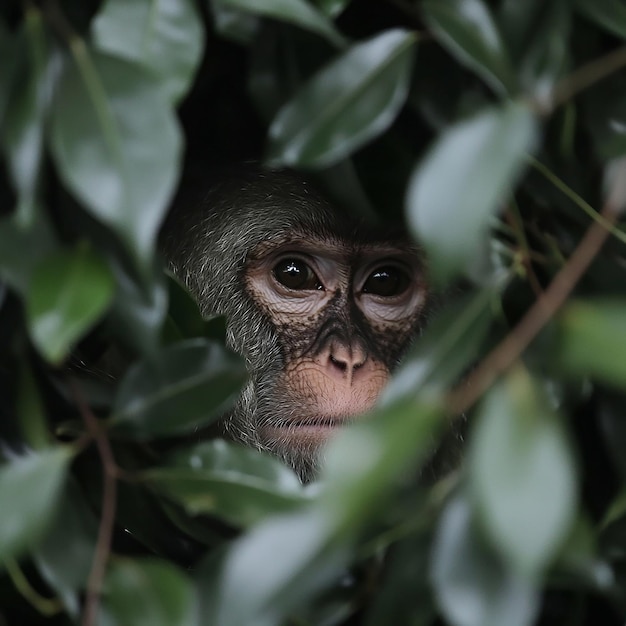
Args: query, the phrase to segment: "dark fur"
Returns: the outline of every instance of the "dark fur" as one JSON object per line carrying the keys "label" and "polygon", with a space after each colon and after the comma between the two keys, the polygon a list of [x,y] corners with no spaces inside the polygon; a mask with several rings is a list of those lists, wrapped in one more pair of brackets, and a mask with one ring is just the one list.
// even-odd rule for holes
{"label": "dark fur", "polygon": [[[406,339],[398,342],[359,320],[358,313],[339,313],[334,317],[331,310],[309,335],[298,340],[297,333],[277,326],[243,287],[245,283],[244,271],[251,253],[258,245],[289,233],[316,234],[327,240],[358,241],[398,241],[397,230],[370,229],[333,208],[299,176],[283,172],[267,172],[251,166],[220,177],[220,181],[207,185],[209,190],[198,197],[181,196],[164,229],[162,248],[172,270],[197,299],[203,316],[222,314],[228,317],[227,340],[232,349],[245,357],[251,378],[234,410],[223,421],[226,433],[234,439],[259,448],[265,447],[256,436],[257,426],[264,420],[289,420],[297,409],[286,390],[277,388],[277,381],[288,360],[306,344],[313,348],[329,324],[339,333],[361,333],[390,371],[406,348]],[[316,453],[292,455],[288,449],[278,453],[306,479],[315,471]],[[417,323],[409,332],[413,336],[417,330]]]}

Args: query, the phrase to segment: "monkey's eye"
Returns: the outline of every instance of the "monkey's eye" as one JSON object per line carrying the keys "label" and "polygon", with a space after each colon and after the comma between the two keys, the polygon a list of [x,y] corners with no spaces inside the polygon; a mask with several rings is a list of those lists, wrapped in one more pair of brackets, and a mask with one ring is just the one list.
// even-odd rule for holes
{"label": "monkey's eye", "polygon": [[386,266],[377,269],[371,273],[365,282],[362,289],[363,293],[381,296],[382,297],[391,297],[399,295],[405,291],[409,285],[409,278],[403,271],[393,266]]}
{"label": "monkey's eye", "polygon": [[297,259],[286,259],[279,262],[272,270],[273,274],[277,281],[286,287],[293,290],[323,290],[323,287],[313,270],[304,261]]}

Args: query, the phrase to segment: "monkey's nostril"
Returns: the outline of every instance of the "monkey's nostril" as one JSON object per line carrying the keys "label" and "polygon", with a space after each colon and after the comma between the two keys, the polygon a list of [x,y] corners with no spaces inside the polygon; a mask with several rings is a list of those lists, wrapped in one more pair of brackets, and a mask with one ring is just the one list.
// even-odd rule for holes
{"label": "monkey's nostril", "polygon": [[342,371],[346,371],[347,369],[347,364],[345,361],[339,360],[334,356],[330,354],[330,360],[332,364]]}

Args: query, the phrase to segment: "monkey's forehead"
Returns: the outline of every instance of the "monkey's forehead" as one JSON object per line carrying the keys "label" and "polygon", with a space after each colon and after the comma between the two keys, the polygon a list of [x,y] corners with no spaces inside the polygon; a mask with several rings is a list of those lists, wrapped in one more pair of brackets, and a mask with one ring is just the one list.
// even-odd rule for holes
{"label": "monkey's forehead", "polygon": [[400,253],[409,260],[419,261],[421,255],[416,245],[405,237],[375,237],[367,238],[358,236],[354,233],[344,236],[335,232],[317,233],[304,230],[292,230],[286,233],[276,233],[259,242],[249,250],[247,257],[249,261],[257,261],[272,256],[292,251],[306,253],[314,255],[321,253],[327,258],[342,262],[348,262],[372,256],[396,256]]}

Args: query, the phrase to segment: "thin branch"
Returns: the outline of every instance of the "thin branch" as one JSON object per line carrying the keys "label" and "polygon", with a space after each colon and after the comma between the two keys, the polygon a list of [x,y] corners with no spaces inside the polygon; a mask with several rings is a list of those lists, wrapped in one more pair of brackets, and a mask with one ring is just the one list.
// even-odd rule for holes
{"label": "thin branch", "polygon": [[63,610],[63,606],[59,599],[55,598],[47,598],[38,593],[32,586],[16,561],[12,559],[8,559],[4,565],[9,576],[14,585],[21,595],[41,614],[47,617],[51,617],[58,614]]}
{"label": "thin branch", "polygon": [[[471,374],[469,378],[452,391],[448,399],[448,407],[454,415],[461,414],[470,408],[495,381],[499,376],[513,364],[563,304],[602,247],[609,234],[604,222],[593,222],[567,262],[547,288],[513,330],[494,348]],[[609,200],[601,214],[608,225],[613,225],[617,218],[620,208]]]}
{"label": "thin branch", "polygon": [[529,165],[537,171],[549,181],[578,207],[584,211],[590,218],[599,223],[617,239],[626,244],[626,234],[614,225],[603,218],[603,216],[570,187],[560,178],[553,173],[545,164],[531,156],[527,158]]}
{"label": "thin branch", "polygon": [[537,103],[543,112],[549,113],[574,97],[581,92],[620,69],[626,66],[626,45],[606,55],[585,64],[566,77],[554,87],[548,104],[549,110],[541,103]]}
{"label": "thin branch", "polygon": [[95,626],[107,561],[110,555],[115,518],[117,494],[117,481],[118,471],[109,441],[102,426],[85,400],[79,387],[75,380],[70,379],[69,383],[73,398],[79,410],[87,431],[96,444],[102,464],[103,474],[103,487],[101,516],[95,552],[87,584],[85,606],[82,621],[82,626]]}

